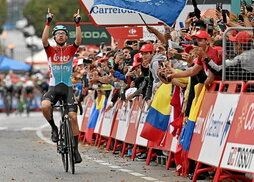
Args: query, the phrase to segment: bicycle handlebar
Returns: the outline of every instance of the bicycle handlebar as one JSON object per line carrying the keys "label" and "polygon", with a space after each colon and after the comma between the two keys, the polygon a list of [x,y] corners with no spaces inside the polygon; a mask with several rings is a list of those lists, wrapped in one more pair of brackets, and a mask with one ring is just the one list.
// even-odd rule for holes
{"label": "bicycle handlebar", "polygon": [[59,107],[69,106],[73,106],[77,105],[78,106],[80,111],[80,115],[84,114],[83,113],[83,109],[81,103],[82,102],[75,102],[72,104],[65,103],[61,103],[58,105],[51,104],[53,105],[51,106],[56,108]]}

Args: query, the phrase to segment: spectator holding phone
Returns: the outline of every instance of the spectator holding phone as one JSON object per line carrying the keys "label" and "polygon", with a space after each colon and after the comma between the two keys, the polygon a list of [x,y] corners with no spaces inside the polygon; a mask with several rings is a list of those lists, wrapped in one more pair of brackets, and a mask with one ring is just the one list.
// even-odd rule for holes
{"label": "spectator holding phone", "polygon": [[210,46],[208,42],[208,40],[210,37],[210,35],[205,31],[201,30],[191,37],[197,41],[198,48],[196,48],[196,53],[199,57],[198,58],[195,62],[195,64],[192,68],[182,72],[170,74],[168,76],[170,79],[184,77],[192,76],[196,75],[203,69],[206,73],[207,77],[206,79],[202,78],[200,80],[201,84],[202,82],[209,86],[215,78],[215,75],[207,68],[206,64],[205,59],[211,59],[219,65],[223,64],[222,63],[222,59],[223,58],[219,57],[218,52],[211,47]]}

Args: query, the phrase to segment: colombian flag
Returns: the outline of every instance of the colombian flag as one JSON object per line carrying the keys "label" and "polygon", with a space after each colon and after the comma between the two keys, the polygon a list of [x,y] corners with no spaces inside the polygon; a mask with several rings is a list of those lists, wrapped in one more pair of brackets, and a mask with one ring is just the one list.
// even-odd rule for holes
{"label": "colombian flag", "polygon": [[202,84],[198,84],[194,86],[195,93],[195,97],[192,102],[190,113],[187,123],[184,130],[183,135],[180,142],[182,145],[182,157],[183,161],[182,166],[182,170],[183,176],[187,176],[187,175],[189,172],[189,164],[188,153],[191,141],[192,138],[195,125],[199,111],[206,89],[204,85]]}
{"label": "colombian flag", "polygon": [[87,142],[91,144],[92,144],[93,135],[96,124],[98,119],[99,113],[103,106],[103,104],[105,100],[105,96],[103,95],[99,98],[97,97],[92,109],[91,114],[90,116],[87,124],[86,133],[85,137]]}
{"label": "colombian flag", "polygon": [[144,138],[157,144],[160,144],[167,130],[170,117],[170,112],[171,106],[170,104],[171,100],[172,84],[162,84],[158,89],[156,92],[150,108],[147,115],[146,121],[140,136]]}

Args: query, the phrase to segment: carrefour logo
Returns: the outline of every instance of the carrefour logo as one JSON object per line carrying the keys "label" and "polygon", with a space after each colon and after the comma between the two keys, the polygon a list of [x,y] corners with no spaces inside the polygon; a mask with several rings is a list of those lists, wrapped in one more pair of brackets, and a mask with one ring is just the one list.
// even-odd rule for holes
{"label": "carrefour logo", "polygon": [[94,6],[91,11],[91,15],[92,13],[95,14],[126,14],[135,13],[135,11],[125,9],[119,8],[106,8],[102,7]]}
{"label": "carrefour logo", "polygon": [[129,32],[131,34],[136,34],[137,30],[135,29],[130,29]]}

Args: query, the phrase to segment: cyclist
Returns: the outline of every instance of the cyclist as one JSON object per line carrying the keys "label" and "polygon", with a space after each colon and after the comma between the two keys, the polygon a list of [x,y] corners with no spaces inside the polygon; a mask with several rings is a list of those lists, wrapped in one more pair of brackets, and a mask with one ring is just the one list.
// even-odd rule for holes
{"label": "cyclist", "polygon": [[[49,45],[48,39],[49,35],[50,23],[53,18],[53,14],[49,12],[48,8],[47,20],[42,36],[42,42],[48,58],[48,64],[50,73],[50,77],[49,90],[43,95],[42,100],[42,111],[44,116],[51,126],[52,127],[51,138],[53,142],[58,142],[58,129],[54,122],[53,117],[51,113],[51,104],[55,104],[59,99],[61,97],[63,101],[69,104],[73,104],[74,102],[73,92],[72,85],[72,63],[74,55],[80,44],[82,39],[81,34],[80,22],[81,18],[78,10],[73,16],[76,24],[76,39],[72,45],[66,45],[68,37],[68,31],[66,27],[62,25],[58,25],[53,29],[52,33],[57,46],[53,47]],[[77,106],[68,106],[69,115],[71,122],[72,129],[74,138],[74,163],[81,163],[82,159],[78,150],[78,141],[79,129],[77,121]]]}
{"label": "cyclist", "polygon": [[34,98],[34,89],[35,87],[33,82],[31,78],[28,78],[24,84],[24,95],[26,106],[26,110],[27,116],[29,116],[31,107],[32,106],[32,102]]}
{"label": "cyclist", "polygon": [[8,73],[4,79],[4,103],[6,111],[7,116],[10,116],[8,115],[12,112],[12,108],[13,94],[13,84],[11,78],[11,73],[9,73],[9,75]]}

